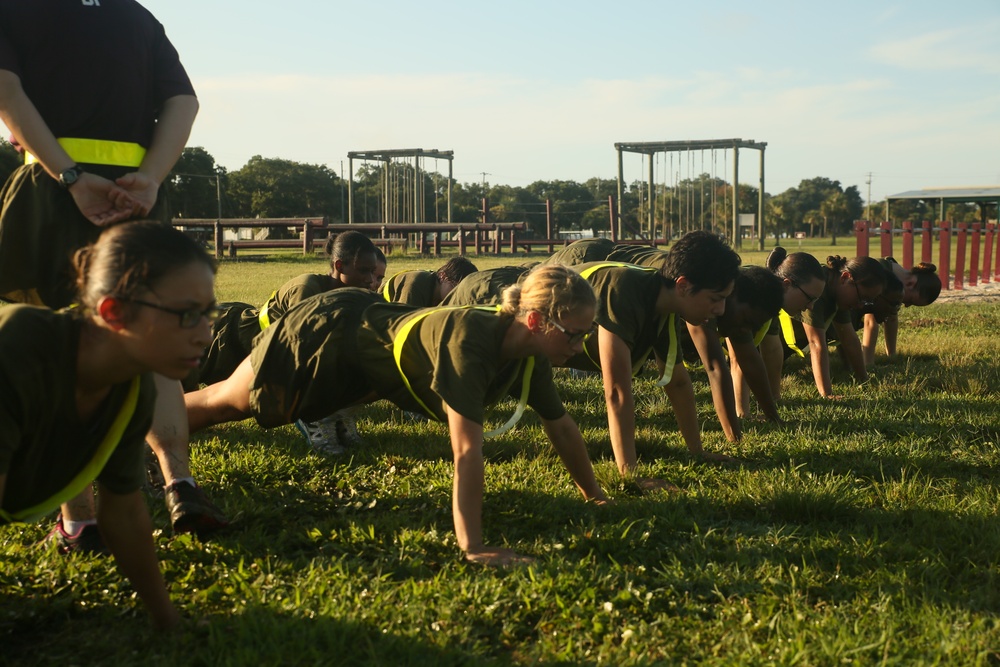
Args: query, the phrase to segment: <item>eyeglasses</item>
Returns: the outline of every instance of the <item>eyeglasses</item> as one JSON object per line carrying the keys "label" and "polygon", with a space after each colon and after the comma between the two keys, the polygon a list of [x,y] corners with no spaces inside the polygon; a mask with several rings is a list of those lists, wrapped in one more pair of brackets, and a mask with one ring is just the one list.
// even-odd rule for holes
{"label": "eyeglasses", "polygon": [[589,330],[583,331],[571,331],[567,329],[553,320],[549,320],[550,324],[559,331],[567,336],[569,344],[573,345],[579,342],[585,342],[596,332],[596,326],[592,326]]}
{"label": "eyeglasses", "polygon": [[807,292],[796,282],[792,281],[791,284],[803,294],[807,299],[807,306],[811,305],[817,301],[822,295],[812,296]]}
{"label": "eyeglasses", "polygon": [[865,309],[866,308],[871,308],[875,305],[873,300],[863,298],[858,287],[857,283],[852,278],[852,283],[855,287],[859,303],[859,308]]}
{"label": "eyeglasses", "polygon": [[220,309],[215,305],[203,310],[194,309],[182,310],[170,308],[157,304],[137,299],[130,299],[129,302],[152,308],[178,316],[180,327],[188,329],[196,327],[200,322],[202,318],[206,319],[211,326],[220,316]]}

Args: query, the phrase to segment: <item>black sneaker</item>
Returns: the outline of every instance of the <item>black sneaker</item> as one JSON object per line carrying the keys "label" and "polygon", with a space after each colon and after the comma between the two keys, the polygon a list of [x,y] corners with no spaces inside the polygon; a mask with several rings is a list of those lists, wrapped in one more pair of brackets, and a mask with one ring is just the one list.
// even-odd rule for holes
{"label": "black sneaker", "polygon": [[229,525],[229,521],[218,507],[211,502],[200,488],[185,481],[180,481],[164,487],[166,505],[169,512],[174,534],[194,532],[200,537],[204,537]]}
{"label": "black sneaker", "polygon": [[97,525],[93,524],[84,525],[76,534],[70,534],[66,532],[61,514],[57,518],[56,524],[42,543],[56,543],[60,554],[79,553],[110,555],[110,551],[104,543]]}

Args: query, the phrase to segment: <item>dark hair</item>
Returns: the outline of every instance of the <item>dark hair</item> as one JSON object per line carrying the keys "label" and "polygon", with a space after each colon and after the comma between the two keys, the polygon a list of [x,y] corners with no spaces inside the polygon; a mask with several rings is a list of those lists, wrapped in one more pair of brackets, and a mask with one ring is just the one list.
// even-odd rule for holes
{"label": "dark hair", "polygon": [[872,314],[878,323],[882,325],[889,316],[898,312],[903,302],[904,284],[892,271],[886,271],[886,285],[881,294],[868,306],[860,308],[861,314]]}
{"label": "dark hair", "polygon": [[386,256],[382,250],[377,246],[376,247],[373,242],[373,247],[375,248],[376,262],[388,265],[387,264],[387,260]]}
{"label": "dark hair", "polygon": [[769,254],[766,261],[766,267],[782,280],[787,279],[793,283],[799,285],[807,283],[814,279],[825,280],[826,277],[822,266],[814,256],[805,252],[798,252],[790,254],[781,246],[776,246]]}
{"label": "dark hair", "polygon": [[847,271],[851,276],[855,283],[864,287],[872,288],[877,287],[886,287],[887,273],[883,268],[880,262],[870,257],[855,257],[849,260],[839,256],[827,256],[827,266],[831,269],[838,272]]}
{"label": "dark hair", "polygon": [[911,273],[915,275],[917,279],[916,288],[921,300],[926,302],[928,305],[937,299],[942,289],[942,282],[936,271],[936,265],[922,262],[911,269]]}
{"label": "dark hair", "polygon": [[692,231],[681,237],[672,247],[661,270],[661,274],[669,286],[673,286],[677,278],[683,276],[691,283],[694,292],[703,289],[722,290],[729,286],[738,276],[741,258],[728,244],[724,238],[706,231]]}
{"label": "dark hair", "polygon": [[739,269],[739,274],[735,281],[734,298],[740,303],[746,304],[770,318],[776,317],[783,304],[784,290],[782,279],[767,269],[755,266],[744,266]]}
{"label": "dark hair", "polygon": [[77,300],[86,308],[93,309],[102,297],[111,296],[126,300],[141,296],[142,292],[152,289],[157,282],[176,269],[198,262],[205,264],[215,273],[217,269],[215,261],[197,242],[183,232],[155,221],[137,221],[118,224],[107,228],[93,244],[83,247],[75,253],[73,261],[76,276]]}
{"label": "dark hair", "polygon": [[331,269],[336,261],[352,263],[361,255],[371,254],[377,256],[378,249],[366,235],[358,231],[351,230],[327,239],[325,250],[330,257]]}
{"label": "dark hair", "polygon": [[436,273],[440,281],[443,279],[457,284],[465,277],[478,271],[477,267],[469,260],[463,256],[459,256],[451,259],[438,269]]}

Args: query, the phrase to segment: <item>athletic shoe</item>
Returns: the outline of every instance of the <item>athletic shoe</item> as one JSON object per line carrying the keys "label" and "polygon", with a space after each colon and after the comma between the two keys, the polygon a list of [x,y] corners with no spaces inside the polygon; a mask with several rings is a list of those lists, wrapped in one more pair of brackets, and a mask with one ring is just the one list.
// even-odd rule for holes
{"label": "athletic shoe", "polygon": [[341,455],[347,450],[340,444],[335,425],[324,421],[314,422],[306,422],[299,420],[294,423],[306,439],[312,449],[318,452],[330,455]]}
{"label": "athletic shoe", "polygon": [[341,446],[347,448],[364,446],[365,442],[358,432],[354,415],[352,410],[342,410],[323,420],[324,425],[329,421],[333,421],[337,440]]}
{"label": "athletic shoe", "polygon": [[229,521],[218,507],[213,504],[206,496],[200,487],[193,485],[186,481],[178,481],[164,487],[165,499],[166,506],[169,512],[174,534],[195,532],[199,537],[204,537],[229,525]]}
{"label": "athletic shoe", "polygon": [[79,553],[110,555],[110,551],[104,543],[97,525],[93,524],[84,525],[76,534],[68,534],[64,528],[63,519],[60,513],[57,518],[56,524],[46,537],[44,543],[56,543],[60,554]]}

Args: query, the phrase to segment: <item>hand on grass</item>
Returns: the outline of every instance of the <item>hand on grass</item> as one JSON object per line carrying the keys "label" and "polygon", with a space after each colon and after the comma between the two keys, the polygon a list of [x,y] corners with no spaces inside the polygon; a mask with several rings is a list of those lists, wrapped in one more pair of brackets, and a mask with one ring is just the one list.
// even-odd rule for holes
{"label": "hand on grass", "polygon": [[481,547],[476,549],[467,551],[465,557],[468,561],[494,567],[505,567],[515,565],[522,565],[529,564],[534,562],[534,558],[519,554],[512,549],[500,548]]}
{"label": "hand on grass", "polygon": [[737,459],[734,458],[719,452],[712,452],[704,451],[700,453],[699,457],[702,461],[713,462],[723,462],[721,463],[733,462]]}
{"label": "hand on grass", "polygon": [[635,483],[642,491],[655,491],[664,490],[673,493],[680,493],[681,489],[667,480],[656,478],[636,478]]}

